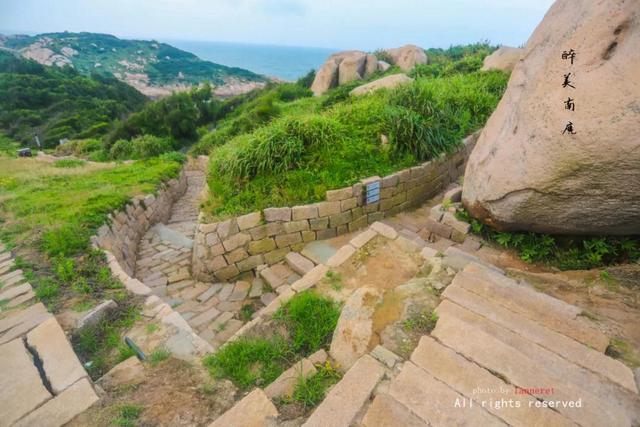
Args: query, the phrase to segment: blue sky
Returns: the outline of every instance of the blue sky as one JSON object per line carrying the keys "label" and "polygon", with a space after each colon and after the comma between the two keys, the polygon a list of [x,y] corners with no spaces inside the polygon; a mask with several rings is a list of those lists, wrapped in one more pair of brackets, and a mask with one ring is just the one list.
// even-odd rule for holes
{"label": "blue sky", "polygon": [[493,43],[517,46],[524,44],[551,5],[553,0],[256,0],[0,0],[0,31],[34,33],[60,31],[85,31],[109,33],[126,38],[203,40],[369,50],[412,43],[426,47],[446,47],[452,44],[467,43],[488,39]]}

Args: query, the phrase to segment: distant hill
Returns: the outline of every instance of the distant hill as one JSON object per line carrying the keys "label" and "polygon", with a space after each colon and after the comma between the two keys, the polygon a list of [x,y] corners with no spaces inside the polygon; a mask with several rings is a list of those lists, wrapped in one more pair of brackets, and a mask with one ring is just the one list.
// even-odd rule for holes
{"label": "distant hill", "polygon": [[11,137],[25,144],[33,145],[37,135],[44,146],[53,147],[63,138],[88,138],[102,135],[110,130],[115,119],[121,119],[138,110],[149,100],[134,88],[118,80],[114,76],[94,73],[91,77],[82,75],[76,70],[69,67],[63,68],[44,66],[34,61],[25,59],[5,50],[0,50],[0,127]]}
{"label": "distant hill", "polygon": [[193,54],[156,41],[134,40],[124,40],[111,35],[84,32],[80,33],[47,33],[34,36],[19,35],[11,36],[0,36],[0,47],[17,51],[25,58],[32,59],[44,65],[71,66],[85,76],[93,73],[112,74],[118,79],[134,87],[147,96],[158,97],[169,95],[172,91],[182,91],[206,81],[215,86],[214,93],[220,96],[229,96],[243,93],[265,84],[266,78],[245,69],[230,67],[202,60]]}

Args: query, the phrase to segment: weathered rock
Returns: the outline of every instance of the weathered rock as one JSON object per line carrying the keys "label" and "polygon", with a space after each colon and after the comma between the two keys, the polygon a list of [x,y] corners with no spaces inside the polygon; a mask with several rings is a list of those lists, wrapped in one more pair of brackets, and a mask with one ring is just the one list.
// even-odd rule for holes
{"label": "weathered rock", "polygon": [[377,58],[373,55],[360,51],[343,51],[330,56],[318,71],[311,88],[315,95],[320,95],[328,90],[348,82],[368,77],[376,71],[378,64]]}
{"label": "weathered rock", "polygon": [[97,306],[92,309],[80,319],[77,321],[76,328],[80,330],[86,327],[92,326],[97,324],[113,309],[117,308],[117,304],[112,300],[108,300],[101,303]]}
{"label": "weathered rock", "polygon": [[[640,145],[640,85],[628,83],[638,81],[640,32],[632,23],[638,19],[638,3],[619,0],[603,3],[557,0],[527,43],[522,59],[514,69],[506,92],[482,133],[469,159],[464,180],[463,203],[472,215],[501,230],[529,230],[543,233],[632,235],[640,233]],[[561,54],[570,49],[577,53],[573,65],[570,59],[563,60]],[[575,100],[575,111],[566,109],[564,104],[569,97]],[[562,133],[570,121],[576,134]],[[564,74],[574,87],[563,87]]]}
{"label": "weathered rock", "polygon": [[377,70],[380,71],[384,72],[388,70],[391,66],[388,62],[384,61],[378,61],[377,64]]}
{"label": "weathered rock", "polygon": [[261,389],[257,388],[246,396],[238,403],[208,426],[211,427],[265,427],[270,417],[277,417],[278,413],[277,409]]}
{"label": "weathered rock", "polygon": [[381,296],[378,290],[374,288],[363,287],[356,290],[347,300],[343,308],[336,327],[330,347],[330,354],[345,370],[353,365],[355,361],[368,351],[368,347],[373,331],[373,322],[372,317],[376,304],[380,302]]}
{"label": "weathered rock", "polygon": [[143,366],[135,355],[116,365],[99,379],[95,383],[105,390],[111,390],[124,385],[137,385],[144,381],[145,377]]}
{"label": "weathered rock", "polygon": [[350,92],[351,95],[360,95],[376,91],[383,88],[390,89],[394,88],[403,84],[407,84],[413,82],[414,80],[404,74],[391,74],[393,75],[386,76],[363,85],[357,87]]}
{"label": "weathered rock", "polygon": [[414,45],[406,45],[402,47],[391,49],[387,49],[386,51],[391,57],[393,61],[393,64],[399,67],[404,71],[408,71],[414,68],[418,64],[427,64],[428,59],[424,49]]}
{"label": "weathered rock", "polygon": [[355,53],[345,57],[341,63],[340,63],[338,75],[338,84],[342,85],[349,82],[362,79],[365,71],[366,59],[366,54],[362,53]]}
{"label": "weathered rock", "polygon": [[482,70],[486,71],[494,69],[511,72],[520,59],[524,50],[525,49],[505,46],[502,46],[484,59]]}

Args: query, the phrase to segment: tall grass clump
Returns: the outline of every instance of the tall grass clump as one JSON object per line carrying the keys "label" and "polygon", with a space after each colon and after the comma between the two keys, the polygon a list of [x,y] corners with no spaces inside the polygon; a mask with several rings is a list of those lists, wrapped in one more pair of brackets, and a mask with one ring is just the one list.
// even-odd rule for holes
{"label": "tall grass clump", "polygon": [[205,358],[204,363],[214,378],[229,378],[239,387],[245,389],[255,385],[264,387],[273,381],[296,361],[311,354],[321,348],[327,346],[335,328],[340,312],[339,305],[334,301],[311,292],[303,292],[293,297],[274,315],[274,319],[286,329],[286,333],[277,332],[270,336],[248,336],[227,344],[215,353]]}
{"label": "tall grass clump", "polygon": [[507,75],[501,72],[454,75],[448,78],[419,80],[412,84],[400,87],[392,95],[388,107],[385,112],[385,125],[394,153],[399,156],[410,154],[421,162],[455,150],[465,136],[482,127],[497,104],[506,87]]}

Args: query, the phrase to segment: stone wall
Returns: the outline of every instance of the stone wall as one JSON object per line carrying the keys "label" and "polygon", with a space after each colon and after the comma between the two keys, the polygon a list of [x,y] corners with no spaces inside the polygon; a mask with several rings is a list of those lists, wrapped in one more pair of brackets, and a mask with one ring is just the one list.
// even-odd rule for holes
{"label": "stone wall", "polygon": [[109,214],[107,223],[98,229],[97,235],[93,237],[93,243],[102,249],[108,250],[116,259],[122,268],[129,276],[133,276],[135,269],[138,243],[149,228],[156,223],[168,221],[172,206],[187,189],[186,175],[183,170],[179,177],[162,184],[156,194],[134,197],[128,205],[122,210]]}
{"label": "stone wall", "polygon": [[[371,177],[345,188],[327,191],[325,201],[313,204],[290,207],[272,208],[210,224],[199,224],[194,243],[192,270],[193,278],[204,281],[218,280],[226,281],[251,271],[261,264],[273,264],[282,260],[289,251],[299,251],[307,242],[330,238],[360,229],[384,218],[420,204],[432,197],[464,173],[465,164],[477,139],[477,133],[466,138],[462,147],[454,153],[384,177]],[[373,183],[379,183],[379,202],[366,204],[365,187]]]}

